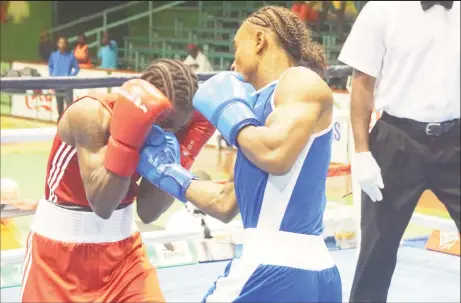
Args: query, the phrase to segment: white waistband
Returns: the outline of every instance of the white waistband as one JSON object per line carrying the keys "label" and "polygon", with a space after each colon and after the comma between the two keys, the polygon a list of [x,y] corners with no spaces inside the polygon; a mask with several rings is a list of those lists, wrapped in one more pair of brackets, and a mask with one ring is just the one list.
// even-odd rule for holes
{"label": "white waistband", "polygon": [[313,270],[317,271],[333,267],[335,264],[322,236],[307,235],[281,231],[274,231],[262,230],[254,228],[248,228],[243,231],[243,249],[241,258],[250,261],[256,261],[261,264],[283,266],[308,270]]}
{"label": "white waistband", "polygon": [[76,211],[60,207],[42,198],[39,202],[32,224],[31,230],[43,236],[57,241],[75,243],[98,243],[117,242],[129,237],[138,229],[133,219],[133,206],[131,205],[113,212],[110,218],[106,220],[99,217],[94,212]]}

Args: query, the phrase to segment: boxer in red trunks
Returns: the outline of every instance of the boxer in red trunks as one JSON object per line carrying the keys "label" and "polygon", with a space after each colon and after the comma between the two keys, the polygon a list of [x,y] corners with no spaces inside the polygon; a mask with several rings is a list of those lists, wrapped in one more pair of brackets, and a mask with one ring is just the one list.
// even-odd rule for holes
{"label": "boxer in red trunks", "polygon": [[133,219],[133,200],[137,199],[137,213],[143,222],[152,222],[172,204],[174,199],[143,179],[136,185],[140,177],[136,172],[140,150],[153,124],[174,132],[181,143],[182,164],[190,169],[195,157],[214,132],[214,128],[198,113],[193,111],[192,98],[198,87],[197,79],[190,69],[178,60],[156,60],[138,79],[129,80],[122,85],[118,93],[101,96],[85,96],[73,102],[60,119],[49,157],[46,176],[45,195],[38,205],[27,243],[21,297],[22,302],[163,302],[164,298],[159,286],[156,271],[149,261],[139,233]]}

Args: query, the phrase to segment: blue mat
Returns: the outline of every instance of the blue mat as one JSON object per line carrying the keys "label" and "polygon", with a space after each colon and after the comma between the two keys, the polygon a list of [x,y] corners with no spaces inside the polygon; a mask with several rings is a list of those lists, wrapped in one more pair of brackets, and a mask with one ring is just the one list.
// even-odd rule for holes
{"label": "blue mat", "polygon": [[[388,299],[389,302],[460,302],[460,258],[458,257],[411,247],[401,247],[399,251],[397,268],[392,283]],[[215,262],[202,264],[160,269],[159,276],[162,289],[168,302],[199,302],[217,277],[223,272],[227,262]],[[332,252],[334,258],[338,265],[343,281],[343,300],[347,302],[350,292],[356,261],[356,250],[338,250]],[[10,288],[1,290],[1,302],[19,302],[20,288]]]}

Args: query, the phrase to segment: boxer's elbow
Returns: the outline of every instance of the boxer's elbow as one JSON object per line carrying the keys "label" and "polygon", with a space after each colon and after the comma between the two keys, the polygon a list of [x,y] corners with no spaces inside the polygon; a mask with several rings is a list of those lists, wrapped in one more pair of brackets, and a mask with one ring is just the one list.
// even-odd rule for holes
{"label": "boxer's elbow", "polygon": [[289,157],[285,156],[281,150],[276,149],[269,152],[265,155],[262,156],[263,160],[262,161],[263,165],[262,169],[268,173],[272,175],[278,176],[287,174],[291,169],[293,167],[294,163]]}
{"label": "boxer's elbow", "polygon": [[102,207],[93,207],[93,212],[99,217],[105,220],[109,219],[111,217],[113,210],[110,210],[106,208]]}
{"label": "boxer's elbow", "polygon": [[84,179],[86,197],[94,213],[98,216],[104,219],[108,219],[117,208],[126,196],[128,192],[131,182],[129,177],[121,177],[106,171],[105,168],[101,170],[93,172],[89,177]]}
{"label": "boxer's elbow", "polygon": [[261,169],[272,175],[284,175],[289,172],[294,164],[291,154],[291,148],[284,146],[285,142],[281,142],[269,147],[253,149],[248,149],[244,150],[245,155],[249,158],[251,162]]}
{"label": "boxer's elbow", "polygon": [[230,223],[235,217],[236,215],[233,213],[229,211],[229,212],[222,213],[220,217],[216,219],[226,224]]}
{"label": "boxer's elbow", "polygon": [[105,192],[109,192],[102,189],[98,186],[90,186],[85,189],[86,197],[91,208],[94,213],[99,217],[103,219],[109,219],[119,203],[116,206],[114,203],[114,197],[106,197]]}
{"label": "boxer's elbow", "polygon": [[140,207],[141,204],[139,198],[137,201],[137,214],[139,218],[143,224],[149,224],[155,221],[164,213],[163,209],[161,210],[155,207],[155,204],[150,203],[151,208],[156,208],[153,210],[148,210],[144,207]]}
{"label": "boxer's elbow", "polygon": [[171,207],[175,199],[169,194],[161,190],[157,187],[152,184],[146,179],[142,178],[139,186],[136,201],[137,213],[139,218],[144,224],[148,224],[153,222],[156,220],[165,212]]}
{"label": "boxer's elbow", "polygon": [[222,222],[223,223],[227,224],[231,222],[235,217],[235,214],[232,213],[230,209],[226,209],[222,208],[212,212],[208,211],[205,211],[207,214]]}
{"label": "boxer's elbow", "polygon": [[274,162],[269,165],[267,170],[266,171],[272,175],[276,176],[280,176],[285,175],[291,171],[292,165],[289,165],[285,163],[278,162]]}
{"label": "boxer's elbow", "polygon": [[229,196],[218,204],[221,206],[215,217],[217,219],[222,222],[226,224],[230,223],[237,215],[239,212],[239,210],[236,198],[234,193],[234,195]]}
{"label": "boxer's elbow", "polygon": [[87,199],[91,208],[96,215],[101,218],[106,220],[110,218],[115,208],[114,207],[110,207],[110,204],[103,200],[96,194],[88,193],[87,191]]}
{"label": "boxer's elbow", "polygon": [[153,216],[147,216],[143,214],[138,212],[138,216],[139,218],[143,224],[148,224],[152,223],[157,220],[160,216],[161,215]]}

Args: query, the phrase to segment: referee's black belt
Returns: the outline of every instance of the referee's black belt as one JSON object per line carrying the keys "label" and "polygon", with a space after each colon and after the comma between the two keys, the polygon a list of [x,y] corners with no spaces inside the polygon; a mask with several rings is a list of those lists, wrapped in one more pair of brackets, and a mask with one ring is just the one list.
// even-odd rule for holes
{"label": "referee's black belt", "polygon": [[404,126],[414,130],[422,132],[429,136],[439,136],[451,130],[452,128],[460,126],[460,119],[456,119],[448,121],[437,123],[433,123],[421,122],[409,119],[396,117],[383,112],[381,119],[392,124]]}

